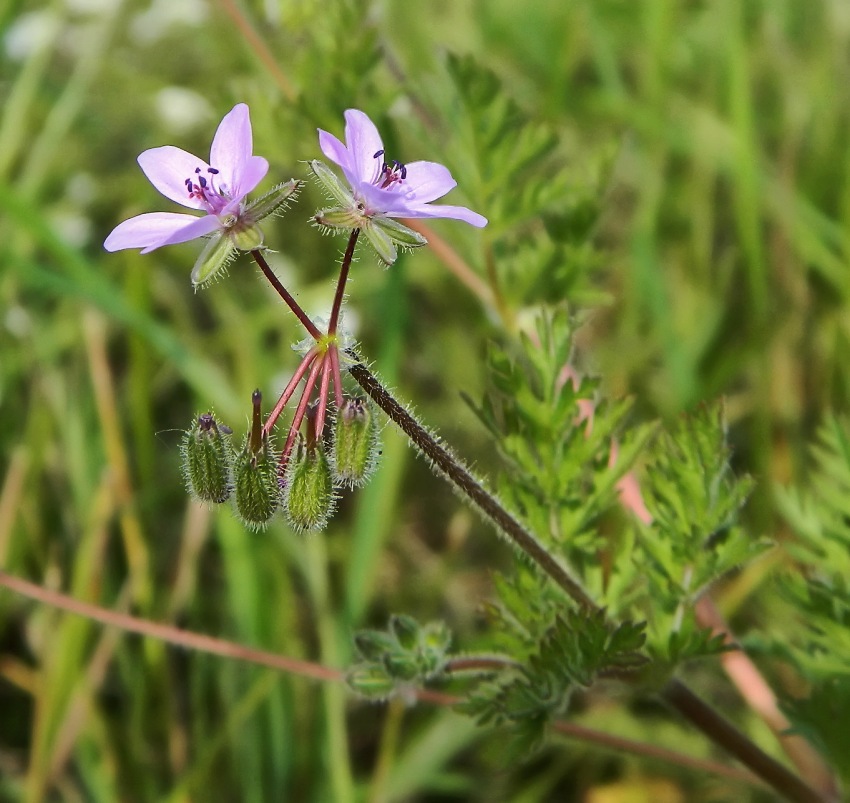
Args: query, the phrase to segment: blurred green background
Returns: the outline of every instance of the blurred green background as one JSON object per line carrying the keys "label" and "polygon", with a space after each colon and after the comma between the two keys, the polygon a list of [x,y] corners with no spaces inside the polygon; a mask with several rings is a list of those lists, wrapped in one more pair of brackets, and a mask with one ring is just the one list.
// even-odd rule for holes
{"label": "blurred green background", "polygon": [[[357,106],[376,120],[393,157],[446,162],[460,183],[447,201],[468,205],[492,219],[483,233],[447,220],[432,225],[482,281],[475,293],[431,250],[404,257],[387,272],[364,250],[349,285],[348,323],[383,377],[483,473],[495,471],[493,447],[460,395],[481,397],[487,339],[514,339],[542,304],[566,299],[584,316],[575,358],[615,395],[634,394],[643,415],[669,417],[705,399],[726,395],[738,465],[761,483],[748,512],[754,531],[779,536],[771,486],[806,477],[805,445],[826,410],[848,408],[848,295],[850,6],[843,0],[567,0],[563,2],[236,0],[4,0],[0,22],[0,568],[98,604],[334,666],[346,665],[352,626],[383,624],[391,611],[447,620],[464,646],[475,647],[493,567],[509,563],[507,551],[387,428],[380,471],[369,487],[345,498],[325,535],[297,538],[281,521],[262,534],[247,533],[226,510],[208,511],[187,501],[179,468],[179,429],[209,408],[241,432],[255,386],[274,398],[299,359],[288,347],[303,334],[247,260],[236,261],[226,279],[195,295],[188,279],[199,243],[170,247],[149,255],[103,252],[102,240],[119,221],[144,211],[177,210],[146,182],[134,159],[145,148],[172,143],[205,157],[218,120],[238,101],[250,105],[256,150],[272,164],[267,182],[306,177],[304,160],[318,157],[317,126],[342,135],[342,111]],[[659,782],[671,800],[695,799],[701,782],[681,770],[602,755],[578,744],[553,744],[530,766],[500,767],[491,738],[446,709],[371,706],[351,700],[342,689],[117,634],[0,591],[0,801],[553,800],[634,778],[644,791]],[[342,240],[321,237],[307,222],[325,199],[310,185],[294,208],[266,229],[271,264],[310,314],[328,313]],[[508,167],[470,92],[480,85],[510,104],[516,131],[546,142],[540,158]],[[568,264],[546,265],[546,221],[578,221]],[[618,731],[707,753],[699,738],[623,720]],[[761,577],[745,574],[738,604],[757,591]]]}

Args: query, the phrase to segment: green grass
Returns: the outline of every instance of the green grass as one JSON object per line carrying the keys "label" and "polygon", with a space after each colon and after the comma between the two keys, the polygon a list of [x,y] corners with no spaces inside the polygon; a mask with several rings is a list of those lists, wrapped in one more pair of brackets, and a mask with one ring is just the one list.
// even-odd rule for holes
{"label": "green grass", "polygon": [[[245,531],[226,511],[201,512],[186,498],[179,468],[179,430],[208,408],[242,432],[255,386],[272,399],[298,361],[288,345],[303,336],[247,259],[234,263],[227,278],[196,295],[188,283],[197,243],[147,254],[103,252],[101,241],[120,220],[143,211],[172,208],[147,184],[134,159],[144,149],[169,142],[206,155],[216,122],[237,101],[251,105],[256,152],[270,158],[272,181],[305,176],[303,160],[318,157],[317,126],[340,134],[344,108],[361,107],[377,121],[393,154],[446,162],[460,181],[453,198],[495,218],[482,234],[446,220],[433,227],[499,295],[502,304],[489,310],[431,253],[416,253],[384,272],[364,249],[354,271],[348,299],[358,338],[385,380],[484,473],[496,474],[492,445],[459,394],[480,398],[487,339],[516,337],[544,298],[608,299],[590,313],[575,356],[616,396],[634,393],[641,416],[669,418],[705,399],[727,396],[738,466],[760,482],[747,514],[757,532],[779,532],[770,484],[806,477],[805,445],[825,411],[848,406],[850,171],[850,24],[843,0],[690,0],[572,0],[564,4],[507,2],[245,2],[237,5],[278,66],[275,72],[229,13],[231,2],[170,4],[197,14],[165,20],[170,5],[131,1],[93,4],[12,0],[0,17],[0,568],[102,605],[341,668],[351,658],[351,628],[384,624],[390,611],[443,619],[473,645],[492,569],[509,564],[509,554],[392,431],[385,433],[382,466],[370,486],[346,497],[326,534],[303,538],[278,521],[262,535]],[[128,637],[0,591],[0,801],[79,800],[525,800],[593,786],[606,772],[602,758],[578,766],[557,742],[529,767],[504,770],[498,740],[443,709],[374,707],[353,699],[343,689]],[[592,232],[602,257],[579,268],[572,284],[530,287],[520,267],[524,243],[542,229],[522,184],[543,183],[538,166],[519,167],[508,182],[476,152],[484,132],[449,76],[445,51],[467,54],[495,73],[525,119],[546,127],[558,143],[542,165],[578,198],[601,186],[600,214]],[[310,186],[296,207],[266,230],[276,268],[309,313],[328,311],[342,241],[322,237],[305,223],[324,199]],[[696,795],[701,780],[682,770],[613,759],[606,769],[643,766]],[[758,600],[767,576],[743,573],[736,606]],[[163,114],[174,86],[194,94]],[[20,44],[40,23],[46,36],[39,45]],[[650,739],[652,730],[631,720],[632,736]],[[197,101],[201,112],[175,123]]]}

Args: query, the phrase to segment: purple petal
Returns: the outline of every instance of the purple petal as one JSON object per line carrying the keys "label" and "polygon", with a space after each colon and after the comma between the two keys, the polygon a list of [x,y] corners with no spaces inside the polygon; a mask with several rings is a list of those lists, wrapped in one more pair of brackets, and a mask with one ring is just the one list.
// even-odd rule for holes
{"label": "purple petal", "polygon": [[405,165],[406,171],[406,178],[401,185],[406,191],[408,198],[418,204],[430,202],[443,196],[457,185],[450,172],[444,165],[438,163],[423,161],[417,161]]}
{"label": "purple petal", "polygon": [[354,109],[349,109],[344,114],[346,122],[345,131],[346,144],[351,160],[351,167],[358,180],[371,183],[375,181],[383,163],[383,159],[374,155],[383,149],[383,143],[376,127],[367,115],[361,111]]}
{"label": "purple petal", "polygon": [[235,185],[228,188],[231,194],[233,200],[240,201],[256,187],[268,172],[269,166],[268,162],[265,158],[257,156],[250,156],[243,166],[241,174],[236,177]]}
{"label": "purple petal", "polygon": [[185,183],[186,178],[196,179],[195,169],[200,167],[205,176],[208,165],[201,159],[179,148],[172,146],[164,146],[144,151],[138,158],[139,165],[154,187],[166,197],[184,206],[195,209],[203,209],[199,199],[190,196]]}
{"label": "purple petal", "polygon": [[180,233],[200,219],[194,216],[184,214],[156,212],[138,215],[123,222],[116,227],[105,240],[104,247],[109,252],[131,248],[145,249],[141,253],[147,253],[165,244],[174,235]]}
{"label": "purple petal", "polygon": [[206,215],[199,218],[193,218],[191,222],[183,228],[174,232],[162,242],[158,245],[171,245],[185,242],[202,237],[215,231],[221,228],[221,224],[218,218],[214,215]]}
{"label": "purple petal", "polygon": [[320,147],[325,156],[340,167],[346,172],[351,169],[351,162],[349,153],[344,144],[335,136],[321,129],[318,129]]}
{"label": "purple petal", "polygon": [[402,216],[412,218],[444,218],[457,219],[479,228],[485,227],[488,222],[487,218],[465,207],[448,205],[410,205],[403,215],[392,214],[388,216],[395,217]]}
{"label": "purple petal", "polygon": [[219,125],[213,140],[210,153],[211,165],[220,171],[220,181],[232,191],[240,182],[240,178],[252,154],[252,132],[248,106],[243,103],[237,105],[224,117]]}

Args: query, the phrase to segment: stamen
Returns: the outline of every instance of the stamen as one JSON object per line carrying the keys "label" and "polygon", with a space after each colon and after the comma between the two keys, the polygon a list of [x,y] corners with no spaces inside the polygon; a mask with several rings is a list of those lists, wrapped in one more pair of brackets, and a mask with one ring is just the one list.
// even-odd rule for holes
{"label": "stamen", "polygon": [[381,149],[376,152],[373,156],[374,159],[376,159],[383,155],[385,151],[383,150],[385,149]]}
{"label": "stamen", "polygon": [[199,179],[199,183],[201,188],[205,189],[207,187],[207,183],[206,179],[202,176],[200,176]]}
{"label": "stamen", "polygon": [[209,167],[208,170],[209,173],[215,175],[219,173],[219,170],[215,168],[211,167]]}

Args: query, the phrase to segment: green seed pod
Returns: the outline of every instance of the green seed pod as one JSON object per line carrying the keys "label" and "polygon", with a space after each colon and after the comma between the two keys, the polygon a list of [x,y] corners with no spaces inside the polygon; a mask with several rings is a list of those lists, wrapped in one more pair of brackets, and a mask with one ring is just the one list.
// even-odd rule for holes
{"label": "green seed pod", "polygon": [[260,405],[261,395],[257,389],[252,396],[253,409],[252,426],[244,441],[243,447],[235,457],[233,471],[235,494],[234,502],[237,514],[250,529],[262,529],[268,524],[280,505],[281,494],[278,479],[277,456],[262,428]]}
{"label": "green seed pod", "polygon": [[193,426],[184,433],[181,449],[184,475],[188,492],[194,497],[204,502],[217,504],[225,502],[231,494],[233,488],[232,473],[232,446],[230,442],[230,429],[217,423],[212,413],[207,413],[199,416]]}
{"label": "green seed pod", "polygon": [[336,419],[332,457],[334,480],[337,484],[352,488],[364,486],[376,468],[379,443],[376,418],[370,404],[363,398],[345,399]]}
{"label": "green seed pod", "polygon": [[349,672],[346,678],[348,686],[355,692],[370,699],[381,700],[386,699],[392,695],[395,690],[395,682],[384,667],[375,664],[357,666]]}
{"label": "green seed pod", "polygon": [[284,493],[284,509],[291,527],[298,532],[323,530],[335,507],[335,498],[331,473],[327,458],[321,448],[306,448],[300,445],[297,452],[291,457],[287,472]]}

